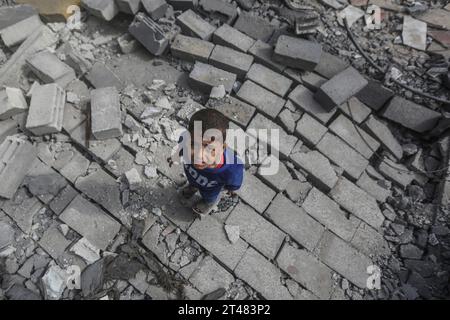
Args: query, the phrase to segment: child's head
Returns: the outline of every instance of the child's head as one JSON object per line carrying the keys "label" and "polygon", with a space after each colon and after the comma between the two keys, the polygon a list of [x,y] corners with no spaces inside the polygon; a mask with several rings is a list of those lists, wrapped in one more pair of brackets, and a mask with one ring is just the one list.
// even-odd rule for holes
{"label": "child's head", "polygon": [[216,166],[221,160],[222,155],[226,146],[226,135],[229,124],[228,119],[223,114],[216,110],[208,108],[197,112],[191,117],[188,128],[191,138],[191,154],[194,167],[198,169],[211,168]]}

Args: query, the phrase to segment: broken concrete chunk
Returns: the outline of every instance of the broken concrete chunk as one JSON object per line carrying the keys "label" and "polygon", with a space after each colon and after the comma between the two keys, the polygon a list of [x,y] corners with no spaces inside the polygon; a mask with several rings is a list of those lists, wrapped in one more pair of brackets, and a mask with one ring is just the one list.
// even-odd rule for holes
{"label": "broken concrete chunk", "polygon": [[20,5],[16,6],[12,6],[2,7],[0,10],[0,34],[4,44],[9,47],[15,46],[21,43],[37,29],[43,25],[39,17],[37,10],[28,5]]}
{"label": "broken concrete chunk", "polygon": [[310,71],[314,70],[320,61],[322,53],[322,46],[318,43],[311,41],[283,35],[278,38],[273,56],[274,60],[284,65],[299,69]]}
{"label": "broken concrete chunk", "polygon": [[67,286],[68,273],[57,265],[53,263],[48,269],[44,276],[42,277],[42,281],[44,288],[44,292],[47,299],[52,300],[59,300]]}
{"label": "broken concrete chunk", "polygon": [[165,14],[168,8],[168,3],[164,0],[141,0],[142,4],[144,8],[148,14],[153,20],[157,20],[165,16]]}
{"label": "broken concrete chunk", "polygon": [[14,240],[14,232],[15,234],[13,227],[8,223],[4,221],[0,221],[0,250],[10,245]]}
{"label": "broken concrete chunk", "polygon": [[176,23],[180,26],[183,33],[189,36],[195,37],[199,38],[203,40],[210,40],[216,28],[210,24],[202,18],[192,10],[187,10],[177,18]]}
{"label": "broken concrete chunk", "polygon": [[382,115],[386,118],[414,131],[421,133],[431,130],[435,127],[442,114],[410,101],[396,95],[387,106]]}
{"label": "broken concrete chunk", "polygon": [[71,82],[76,79],[75,71],[70,67],[66,64],[59,60],[58,57],[47,50],[38,53],[31,57],[26,60],[28,65],[37,76],[45,83],[51,83],[55,82],[64,88]]}
{"label": "broken concrete chunk", "polygon": [[108,21],[112,20],[119,12],[119,8],[115,1],[107,0],[82,0],[81,2],[83,7],[90,13],[93,15]]}
{"label": "broken concrete chunk", "polygon": [[332,78],[320,87],[318,91],[314,94],[314,99],[318,101],[326,110],[330,110],[342,104],[347,101],[356,94],[368,84],[368,82],[357,70],[352,67],[349,67]]}
{"label": "broken concrete chunk", "polygon": [[78,242],[74,244],[70,250],[76,254],[84,259],[89,264],[91,264],[95,262],[100,259],[100,250],[90,243],[86,238],[81,238]]}
{"label": "broken concrete chunk", "polygon": [[149,52],[156,56],[162,55],[168,46],[169,44],[169,40],[166,35],[163,29],[154,21],[149,17],[143,13],[138,13],[132,23],[129,27],[130,34],[134,36]]}
{"label": "broken concrete chunk", "polygon": [[404,44],[413,48],[424,51],[426,49],[427,27],[426,23],[415,19],[410,16],[406,15],[403,18],[403,27],[402,32],[403,44]]}
{"label": "broken concrete chunk", "polygon": [[66,95],[65,91],[61,87],[56,84],[48,84],[38,87],[34,92],[31,101],[28,115],[26,125],[27,130],[31,131],[34,135],[42,135],[60,132],[62,129]]}
{"label": "broken concrete chunk", "polygon": [[240,230],[239,226],[233,225],[227,225],[227,223],[224,227],[229,241],[233,244],[237,242],[239,240],[240,236]]}
{"label": "broken concrete chunk", "polygon": [[113,86],[108,88],[96,89],[91,92],[91,123],[92,133],[95,138],[99,140],[104,140],[122,136],[123,132],[122,129],[121,116],[120,101],[118,92]]}
{"label": "broken concrete chunk", "polygon": [[141,0],[115,0],[116,3],[120,11],[128,14],[135,15],[139,10],[141,6]]}
{"label": "broken concrete chunk", "polygon": [[132,168],[132,169],[126,172],[125,174],[130,190],[135,190],[139,188],[141,186],[142,180],[140,175],[136,168]]}
{"label": "broken concrete chunk", "polygon": [[213,35],[213,42],[220,45],[229,47],[233,49],[241,51],[245,53],[252,47],[255,42],[255,40],[243,33],[227,24],[224,24],[216,30]]}
{"label": "broken concrete chunk", "polygon": [[179,34],[175,38],[171,45],[170,49],[173,56],[184,60],[191,61],[199,61],[207,63],[210,56],[214,48],[214,44],[197,38],[189,37]]}
{"label": "broken concrete chunk", "polygon": [[5,120],[17,114],[23,113],[23,112],[27,111],[28,107],[27,103],[23,94],[22,90],[15,88],[6,87],[6,88],[0,90],[0,120]]}
{"label": "broken concrete chunk", "polygon": [[204,63],[200,62],[196,62],[189,76],[189,83],[193,88],[208,94],[211,92],[212,88],[223,84],[227,92],[230,93],[236,80],[236,75],[234,74]]}

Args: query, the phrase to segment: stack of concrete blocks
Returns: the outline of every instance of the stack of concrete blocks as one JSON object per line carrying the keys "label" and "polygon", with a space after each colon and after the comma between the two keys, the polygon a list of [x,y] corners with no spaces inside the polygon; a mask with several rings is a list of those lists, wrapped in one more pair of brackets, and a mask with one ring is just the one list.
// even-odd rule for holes
{"label": "stack of concrete blocks", "polygon": [[323,84],[315,94],[314,99],[320,103],[326,110],[331,110],[336,107],[341,105],[346,102],[366,86],[368,82],[359,72],[352,67],[349,67]]}
{"label": "stack of concrete blocks", "polygon": [[163,29],[154,21],[149,17],[143,13],[138,13],[132,23],[129,27],[130,34],[134,36],[149,52],[156,56],[162,55],[166,49],[169,43],[169,40],[166,35]]}
{"label": "stack of concrete blocks", "polygon": [[168,3],[164,0],[142,0],[142,4],[144,8],[148,14],[153,20],[157,20],[165,16],[165,14],[168,8]]}
{"label": "stack of concrete blocks", "polygon": [[43,25],[36,10],[32,7],[28,5],[18,5],[20,6],[5,7],[0,9],[0,35],[5,45],[9,47],[15,46],[21,43],[37,29]]}
{"label": "stack of concrete blocks", "polygon": [[26,124],[26,129],[38,136],[60,132],[62,130],[64,111],[66,99],[66,93],[58,84],[48,84],[37,87],[33,91],[29,111]]}
{"label": "stack of concrete blocks", "polygon": [[47,50],[44,50],[34,55],[26,60],[27,64],[36,75],[45,83],[56,83],[64,88],[71,82],[76,79],[76,75],[74,70],[66,64],[59,60],[57,56]]}
{"label": "stack of concrete blocks", "polygon": [[16,88],[11,88],[7,87],[0,90],[0,120],[5,120],[12,117],[16,115],[27,111],[28,107],[27,103],[23,94],[21,90]]}
{"label": "stack of concrete blocks", "polygon": [[115,1],[109,0],[82,0],[82,5],[87,11],[93,15],[108,21],[112,20],[119,12],[119,8]]}
{"label": "stack of concrete blocks", "polygon": [[115,87],[109,87],[105,88],[97,89],[91,91],[91,127],[93,136],[98,140],[104,140],[112,138],[119,137],[123,135],[121,120],[121,114],[119,94]]}
{"label": "stack of concrete blocks", "polygon": [[15,136],[9,136],[0,146],[0,197],[2,198],[11,199],[14,195],[25,177],[29,169],[36,158],[37,154],[37,150],[31,143]]}

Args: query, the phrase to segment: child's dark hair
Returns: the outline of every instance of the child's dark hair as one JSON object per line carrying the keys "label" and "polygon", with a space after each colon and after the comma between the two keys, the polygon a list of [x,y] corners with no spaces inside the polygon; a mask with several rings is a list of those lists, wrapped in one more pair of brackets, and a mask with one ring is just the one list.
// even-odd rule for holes
{"label": "child's dark hair", "polygon": [[202,136],[207,130],[212,129],[216,129],[221,131],[224,143],[226,139],[227,130],[229,126],[229,120],[220,112],[214,109],[208,108],[196,112],[192,116],[189,122],[188,130],[192,137],[194,136],[194,123],[197,121],[201,122]]}

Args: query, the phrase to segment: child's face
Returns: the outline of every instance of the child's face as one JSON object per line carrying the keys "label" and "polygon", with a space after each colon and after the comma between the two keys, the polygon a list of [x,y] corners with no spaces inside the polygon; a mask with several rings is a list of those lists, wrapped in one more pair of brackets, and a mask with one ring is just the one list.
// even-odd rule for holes
{"label": "child's face", "polygon": [[207,140],[203,140],[201,144],[199,142],[198,144],[194,143],[192,150],[193,164],[196,169],[214,168],[220,163],[222,155],[224,151],[225,145],[222,141]]}

